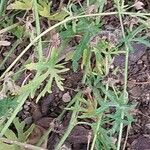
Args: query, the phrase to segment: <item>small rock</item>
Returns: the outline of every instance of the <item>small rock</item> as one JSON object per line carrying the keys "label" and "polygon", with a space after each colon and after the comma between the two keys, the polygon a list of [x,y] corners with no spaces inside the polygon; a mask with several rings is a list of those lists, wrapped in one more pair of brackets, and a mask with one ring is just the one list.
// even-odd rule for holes
{"label": "small rock", "polygon": [[29,106],[31,103],[30,101],[26,101],[25,104]]}
{"label": "small rock", "polygon": [[48,129],[50,126],[50,124],[53,120],[53,118],[49,117],[44,117],[40,118],[40,119],[36,121],[36,125],[43,127],[44,129]]}
{"label": "small rock", "polygon": [[72,150],[70,143],[68,143],[66,142],[63,146],[62,144],[61,150]]}
{"label": "small rock", "polygon": [[62,99],[65,103],[70,102],[71,98],[70,94],[68,93],[70,92],[65,92],[67,93],[63,94]]}
{"label": "small rock", "polygon": [[32,121],[32,117],[28,117],[24,119],[25,123],[28,125],[30,125],[31,124],[33,120]]}
{"label": "small rock", "polygon": [[25,104],[23,107],[27,112],[29,109],[30,109],[28,105]]}
{"label": "small rock", "polygon": [[138,63],[138,65],[143,63],[143,61],[142,60],[138,60],[137,65]]}
{"label": "small rock", "polygon": [[145,125],[150,131],[150,123],[149,123]]}

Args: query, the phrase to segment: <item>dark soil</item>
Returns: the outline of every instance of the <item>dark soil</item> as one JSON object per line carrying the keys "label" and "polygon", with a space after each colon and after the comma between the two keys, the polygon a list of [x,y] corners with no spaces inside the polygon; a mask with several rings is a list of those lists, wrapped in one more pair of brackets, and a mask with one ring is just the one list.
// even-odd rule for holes
{"label": "dark soil", "polygon": [[[129,132],[128,141],[128,146],[130,150],[131,148],[137,150],[144,149],[142,150],[150,149],[150,104],[150,49],[146,51],[146,52],[135,64],[131,66],[129,73],[129,83],[128,85],[129,99],[131,103],[136,104],[135,112],[134,119],[135,117],[135,122],[133,123],[131,129],[127,132]],[[131,80],[131,84],[130,82]]]}

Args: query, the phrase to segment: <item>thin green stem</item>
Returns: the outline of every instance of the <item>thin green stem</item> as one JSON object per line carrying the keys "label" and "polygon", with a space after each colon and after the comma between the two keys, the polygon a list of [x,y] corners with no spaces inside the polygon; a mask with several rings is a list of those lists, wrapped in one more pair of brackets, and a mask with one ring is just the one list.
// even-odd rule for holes
{"label": "thin green stem", "polygon": [[[35,16],[36,28],[36,32],[37,36],[40,35],[41,31],[40,26],[40,21],[38,11],[38,6],[37,8],[38,3],[37,5],[37,0],[32,0],[34,1],[33,6],[34,4],[34,12]],[[39,61],[42,61],[43,57],[42,44],[41,36],[38,40],[37,50],[39,55]]]}
{"label": "thin green stem", "polygon": [[3,66],[13,52],[21,42],[21,40],[19,38],[13,45],[12,47],[5,58],[4,59],[2,63],[0,64],[0,68],[3,67]]}
{"label": "thin green stem", "polygon": [[10,140],[6,138],[0,138],[0,142],[1,141],[8,144],[13,144],[21,147],[21,149],[25,149],[34,150],[47,150],[47,149],[39,147],[29,144],[23,143],[16,141]]}
{"label": "thin green stem", "polygon": [[[101,114],[98,119],[96,130],[95,134],[94,135],[93,142],[92,143],[91,150],[94,150],[95,145],[97,137],[101,122],[103,115],[104,114]],[[107,75],[109,70],[108,66],[109,64],[109,58],[107,53],[106,55],[106,59],[105,63],[106,61],[105,75]],[[109,85],[107,82],[106,87],[106,91],[108,91]],[[104,100],[105,102],[107,99],[107,95],[105,95]]]}
{"label": "thin green stem", "polygon": [[1,0],[0,5],[0,18],[2,15],[4,10],[8,0]]}
{"label": "thin green stem", "polygon": [[[128,71],[128,61],[129,53],[129,49],[125,41],[126,54],[125,67],[124,75],[125,73],[124,78],[124,84],[123,99],[124,103],[128,102],[127,101],[127,87]],[[119,3],[118,1],[118,13],[121,27],[123,38],[124,40],[125,38],[125,33],[123,24],[122,15],[122,8],[125,6],[121,6],[121,8]],[[121,144],[122,135],[123,131],[123,122],[121,122],[120,125],[119,134],[117,146],[117,150],[120,150]],[[123,121],[124,117],[124,109],[122,109],[121,114],[121,118]]]}
{"label": "thin green stem", "polygon": [[87,6],[88,8],[90,4],[89,0],[87,0]]}
{"label": "thin green stem", "polygon": [[43,32],[39,35],[32,41],[30,43],[21,53],[14,61],[6,70],[2,75],[0,78],[1,80],[5,75],[5,74],[11,70],[11,69],[19,60],[29,49],[31,46],[37,42],[37,40],[46,34],[50,31],[63,24],[64,24],[69,21],[76,19],[87,17],[99,16],[103,15],[104,16],[118,14],[115,12],[109,12],[111,13],[107,13],[91,14],[83,15],[79,16],[75,16],[69,17],[58,23],[52,26]]}
{"label": "thin green stem", "polygon": [[[0,78],[1,80],[5,75],[5,74],[11,70],[11,69],[19,60],[29,49],[33,44],[37,42],[38,39],[39,41],[39,39],[50,31],[59,26],[66,23],[67,22],[73,20],[87,17],[91,17],[102,16],[115,15],[119,13],[117,12],[108,12],[106,13],[102,13],[90,14],[78,16],[73,16],[69,17],[58,23],[52,26],[43,32],[39,35],[32,41],[30,43],[22,52],[14,61],[6,70],[2,75]],[[140,15],[140,13],[131,13],[133,12],[130,13],[124,12],[121,14],[134,15],[136,16],[137,15],[135,14]],[[146,16],[150,16],[150,14],[147,14],[141,13],[142,14]]]}
{"label": "thin green stem", "polygon": [[72,130],[75,126],[77,122],[78,109],[77,109],[79,106],[79,102],[76,98],[76,102],[74,107],[76,108],[73,112],[72,114],[68,128],[65,133],[56,147],[55,150],[60,150],[61,148],[61,147],[71,132]]}
{"label": "thin green stem", "polygon": [[100,127],[102,116],[101,114],[100,117],[99,117],[97,122],[96,131],[95,131],[93,140],[90,150],[94,150],[95,145],[98,134],[99,129]]}
{"label": "thin green stem", "polygon": [[76,126],[77,125],[87,125],[91,127],[91,123],[85,122],[77,122]]}

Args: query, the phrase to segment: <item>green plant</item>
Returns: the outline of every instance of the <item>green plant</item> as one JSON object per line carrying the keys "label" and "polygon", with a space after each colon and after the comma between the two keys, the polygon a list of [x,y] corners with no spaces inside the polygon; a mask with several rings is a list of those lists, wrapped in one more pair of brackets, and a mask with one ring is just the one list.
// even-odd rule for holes
{"label": "green plant", "polygon": [[[5,132],[5,137],[10,140],[21,142],[23,143],[26,142],[27,139],[33,130],[34,128],[34,124],[29,127],[31,128],[29,128],[25,131],[24,132],[25,128],[25,123],[24,121],[20,122],[18,118],[15,118],[13,121],[13,126],[14,124],[16,131],[17,129],[17,134],[12,130],[11,129],[7,129],[6,134]],[[5,149],[12,150],[21,150],[22,148],[14,144],[11,144],[3,143],[0,138],[0,146],[1,144],[0,148],[1,150]],[[2,126],[1,127],[2,129]],[[25,150],[25,147],[24,148]]]}
{"label": "green plant", "polygon": [[[9,128],[13,121],[18,133],[19,138],[23,140],[19,141],[24,143],[27,139],[23,131],[24,123],[21,124],[14,119],[28,97],[30,97],[38,102],[47,92],[52,93],[51,87],[55,81],[60,90],[64,90],[63,81],[61,74],[70,70],[64,66],[66,63],[59,62],[59,54],[63,51],[63,47],[67,45],[74,37],[79,37],[78,42],[75,46],[72,58],[72,66],[74,71],[80,69],[84,72],[82,83],[86,84],[92,90],[90,91],[79,90],[72,100],[72,103],[66,109],[66,111],[72,111],[71,119],[68,128],[62,137],[55,149],[60,149],[66,139],[77,124],[82,124],[90,126],[93,132],[93,137],[90,149],[105,149],[103,150],[115,149],[119,150],[121,146],[121,142],[124,125],[130,125],[133,119],[129,111],[134,107],[128,104],[127,82],[128,76],[128,59],[130,50],[132,50],[132,42],[138,42],[150,46],[147,40],[147,36],[137,37],[142,31],[148,28],[148,24],[147,21],[150,15],[149,13],[135,12],[128,12],[130,6],[125,5],[124,0],[114,0],[114,12],[105,11],[104,6],[107,1],[105,0],[87,0],[82,4],[76,5],[70,0],[66,8],[59,7],[58,12],[51,13],[50,9],[52,4],[46,0],[42,1],[35,0],[31,1],[25,0],[16,0],[8,6],[8,9],[15,10],[18,14],[19,10],[23,15],[25,11],[34,12],[35,28],[35,35],[29,33],[28,37],[32,40],[27,47],[23,50],[1,76],[3,83],[1,94],[7,98],[0,101],[0,106],[4,106],[1,113],[2,117],[10,108],[14,109],[10,112],[10,116],[7,116],[8,120],[1,130],[1,135],[4,135],[9,139],[10,135],[18,140],[14,134]],[[13,89],[5,85],[5,80],[10,71],[20,59],[30,48],[38,53],[35,60],[21,64],[24,70],[29,70],[34,75],[33,79],[20,87],[19,90]],[[112,46],[111,42],[102,39],[98,41],[96,45],[92,46],[91,41],[92,37],[96,35],[100,32],[105,24],[102,21],[102,17],[116,15],[120,22],[122,36],[122,40],[118,45]],[[123,90],[118,89],[114,85],[110,85],[108,81],[105,86],[103,83],[104,78],[108,75],[111,64],[114,56],[119,54],[123,52],[126,56],[124,78],[124,85]],[[46,59],[43,55],[43,44],[44,36],[52,30],[60,33],[62,43],[57,47],[50,46],[50,53]],[[13,24],[14,16],[10,19],[6,19],[0,24],[4,29],[0,30],[1,35],[7,32],[13,35],[18,39],[23,39],[24,27],[17,24]],[[126,30],[123,23],[124,16],[137,17],[140,24],[141,23],[137,29],[131,28],[134,30]],[[39,22],[44,18],[55,21],[60,21],[50,27],[44,31]],[[7,55],[1,66],[3,66],[18,44],[17,41]],[[12,96],[14,91],[17,91],[15,96],[16,100],[9,100],[9,96]],[[12,86],[10,87],[15,87],[15,82],[11,79],[10,82]],[[91,6],[95,4],[97,5],[90,11]],[[1,9],[4,5],[2,0],[0,7]],[[118,51],[123,48],[126,51]],[[15,145],[9,145],[12,149]],[[31,47],[35,45],[35,49]],[[88,121],[89,117],[92,121]],[[19,146],[15,146],[16,150]],[[22,40],[19,40],[19,45]],[[8,146],[7,143],[3,145]],[[41,141],[37,144],[40,145]],[[9,135],[6,136],[9,131]],[[18,145],[21,143],[15,143]],[[2,10],[0,14],[4,11]]]}
{"label": "green plant", "polygon": [[[56,20],[60,21],[64,19],[68,14],[63,10],[57,12],[53,14],[49,13],[51,12],[50,7],[51,9],[51,4],[53,3],[49,3],[49,1],[47,0],[43,0],[45,1],[40,1],[37,3],[36,4],[38,13],[42,16],[47,18],[51,20]],[[19,10],[30,10],[35,6],[34,2],[36,1],[26,0],[15,0],[15,2],[10,4],[8,7],[8,9]]]}
{"label": "green plant", "polygon": [[43,81],[47,80],[47,83],[44,88],[38,96],[36,100],[38,102],[41,97],[45,95],[46,91],[47,92],[51,93],[51,88],[53,81],[55,81],[57,86],[61,89],[59,90],[64,90],[63,85],[63,81],[62,83],[63,78],[60,77],[59,74],[65,72],[69,70],[68,68],[65,68],[64,63],[60,64],[57,64],[58,58],[58,56],[57,49],[53,48],[51,52],[51,58],[47,61],[43,62],[45,61],[35,63],[31,63],[27,65],[26,66],[27,69],[32,70],[36,70],[37,72],[35,77],[29,84],[22,86],[20,90],[20,94],[26,92],[30,94],[32,99],[35,95],[35,93],[42,83]]}

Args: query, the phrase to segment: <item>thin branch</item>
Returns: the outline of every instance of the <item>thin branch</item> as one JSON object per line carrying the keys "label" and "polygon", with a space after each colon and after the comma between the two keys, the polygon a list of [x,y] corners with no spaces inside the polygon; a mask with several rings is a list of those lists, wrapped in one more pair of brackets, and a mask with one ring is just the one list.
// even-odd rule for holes
{"label": "thin branch", "polygon": [[28,149],[33,150],[47,150],[47,149],[39,147],[29,144],[23,143],[16,141],[10,140],[6,138],[0,138],[0,142],[1,141],[8,144],[14,144]]}

